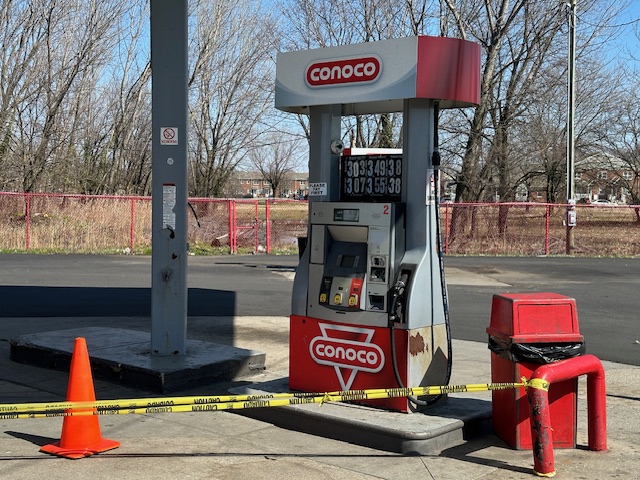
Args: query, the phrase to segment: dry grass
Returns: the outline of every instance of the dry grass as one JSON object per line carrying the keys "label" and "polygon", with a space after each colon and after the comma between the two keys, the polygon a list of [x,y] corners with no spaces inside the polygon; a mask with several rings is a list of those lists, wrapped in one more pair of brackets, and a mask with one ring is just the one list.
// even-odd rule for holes
{"label": "dry grass", "polygon": [[[449,228],[442,232],[447,245],[446,252],[450,254],[471,255],[561,255],[566,253],[566,228],[563,223],[564,206],[528,205],[512,205],[500,215],[499,206],[494,204],[469,206],[448,206],[442,211],[443,223]],[[575,255],[594,256],[623,256],[632,257],[640,255],[640,225],[635,208],[623,206],[579,206],[577,208],[577,225],[574,230]],[[453,209],[460,209],[461,223],[457,226]]]}
{"label": "dry grass", "polygon": [[[30,197],[30,220],[27,226],[25,195],[0,194],[0,251],[11,252],[22,251],[76,253],[149,253],[151,246],[151,201],[147,198],[117,197],[84,197],[39,195]],[[446,254],[465,255],[561,255],[565,253],[566,229],[563,225],[564,207],[532,204],[503,206],[501,216],[499,204],[454,205],[448,204],[441,207],[442,235],[447,244]],[[188,240],[194,253],[230,253],[230,212],[235,210],[236,244],[239,253],[264,252],[267,245],[267,220],[264,200],[216,200],[194,199],[188,211]],[[574,229],[576,254],[588,256],[640,256],[640,225],[637,208],[578,205],[578,226]],[[297,253],[297,237],[307,235],[307,202],[274,201],[269,204],[270,251],[280,253]]]}
{"label": "dry grass", "polygon": [[27,250],[39,252],[110,253],[121,252],[131,247],[132,229],[131,203],[134,202],[135,212],[133,231],[134,245],[150,245],[151,231],[151,207],[150,202],[142,200],[88,197],[51,197],[39,196],[31,198],[30,219],[27,223],[25,200],[21,198],[15,198],[13,204],[8,206],[6,201],[0,203],[0,236],[0,250],[5,251],[16,251]]}

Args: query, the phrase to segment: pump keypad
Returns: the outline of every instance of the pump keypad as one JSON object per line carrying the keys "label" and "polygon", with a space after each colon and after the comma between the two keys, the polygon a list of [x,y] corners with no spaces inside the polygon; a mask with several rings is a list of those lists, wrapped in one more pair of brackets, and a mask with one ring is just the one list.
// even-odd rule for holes
{"label": "pump keypad", "polygon": [[352,278],[350,277],[339,277],[325,276],[321,284],[321,290],[318,299],[320,304],[334,309],[345,310],[360,309],[360,303],[364,279],[359,277]]}

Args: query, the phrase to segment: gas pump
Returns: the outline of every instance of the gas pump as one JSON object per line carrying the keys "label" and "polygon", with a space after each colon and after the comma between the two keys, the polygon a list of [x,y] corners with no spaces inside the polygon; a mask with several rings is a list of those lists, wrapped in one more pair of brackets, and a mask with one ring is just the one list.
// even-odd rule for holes
{"label": "gas pump", "polygon": [[[276,82],[276,108],[310,115],[309,198],[308,244],[297,269],[293,287],[292,312],[290,319],[290,357],[289,386],[293,390],[324,391],[447,384],[451,360],[446,308],[446,290],[438,244],[438,225],[434,170],[438,162],[436,133],[438,108],[466,107],[479,103],[480,46],[467,41],[437,37],[416,37],[278,54]],[[351,151],[344,155],[340,129],[342,115],[395,112],[403,111],[403,148],[401,152]],[[395,398],[370,401],[373,405],[409,413],[433,399]]]}

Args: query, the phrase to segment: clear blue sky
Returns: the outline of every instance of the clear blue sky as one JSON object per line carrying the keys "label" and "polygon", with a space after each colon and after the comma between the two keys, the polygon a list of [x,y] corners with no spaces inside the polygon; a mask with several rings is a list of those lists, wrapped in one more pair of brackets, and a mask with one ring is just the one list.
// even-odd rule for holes
{"label": "clear blue sky", "polygon": [[[635,67],[640,70],[640,42],[635,32],[640,30],[640,1],[636,0],[629,0],[629,4],[615,21],[616,25],[621,25],[622,32],[618,38],[609,45],[609,54],[610,58],[616,58],[622,60],[629,60],[632,54],[638,60],[639,64]],[[578,17],[580,14],[579,7],[580,3],[578,0]]]}

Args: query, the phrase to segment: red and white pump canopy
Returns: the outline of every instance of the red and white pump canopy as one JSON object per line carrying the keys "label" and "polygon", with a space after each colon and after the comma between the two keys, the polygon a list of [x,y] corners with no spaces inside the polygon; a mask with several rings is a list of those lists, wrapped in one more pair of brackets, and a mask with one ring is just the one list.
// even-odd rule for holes
{"label": "red and white pump canopy", "polygon": [[476,43],[454,38],[419,36],[413,37],[293,52],[279,53],[277,59],[275,106],[280,110],[297,113],[309,113],[308,106],[342,104],[342,115],[397,112],[403,110],[403,100],[417,98],[437,100],[441,108],[452,108],[473,106],[480,103],[480,46]]}

